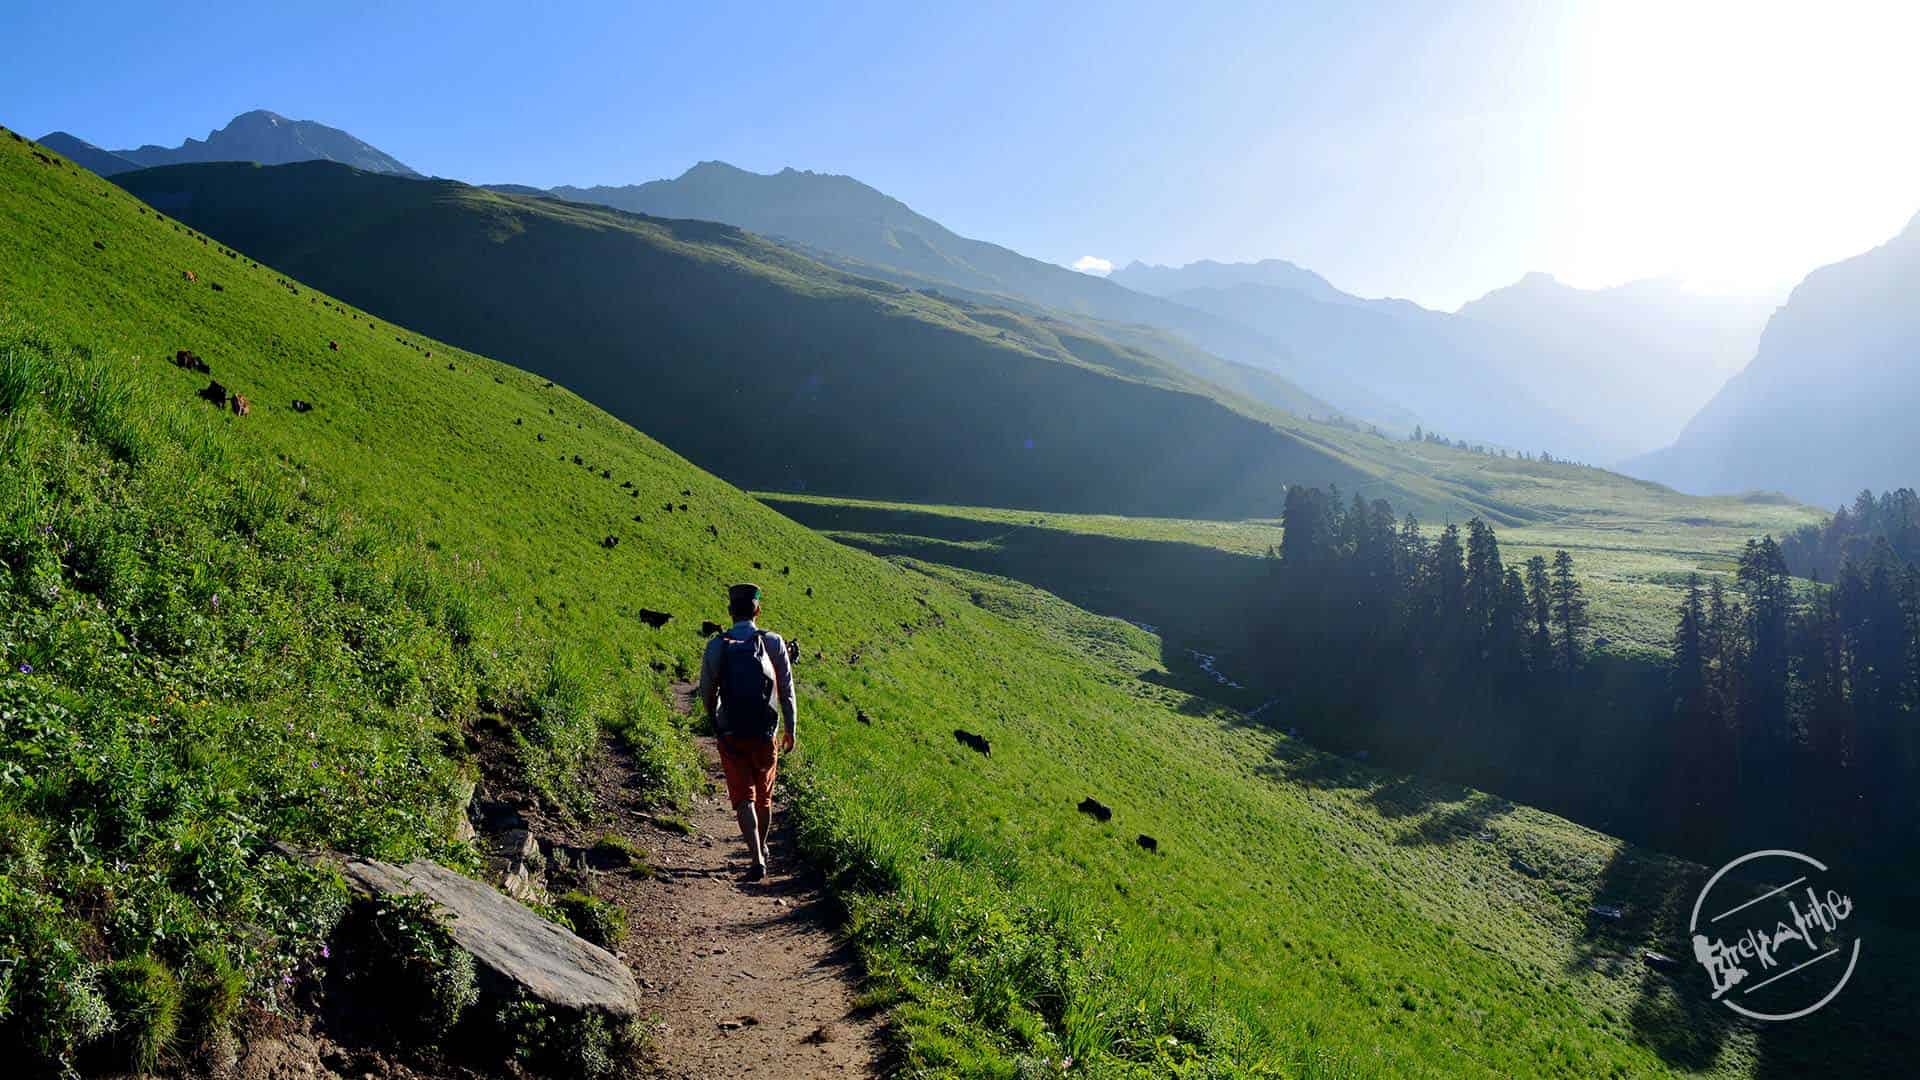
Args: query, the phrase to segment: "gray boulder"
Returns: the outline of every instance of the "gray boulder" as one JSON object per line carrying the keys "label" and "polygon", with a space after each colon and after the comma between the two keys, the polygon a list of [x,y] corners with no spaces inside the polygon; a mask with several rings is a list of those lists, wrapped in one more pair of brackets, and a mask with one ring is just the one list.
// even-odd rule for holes
{"label": "gray boulder", "polygon": [[484,984],[506,991],[518,990],[533,999],[561,1009],[599,1012],[619,1020],[634,1018],[640,1011],[640,988],[626,965],[611,953],[585,941],[499,891],[431,862],[417,860],[400,866],[373,860],[350,858],[342,861],[341,870],[351,885],[375,895],[410,894],[424,895],[449,913],[448,925],[455,943],[475,957]]}

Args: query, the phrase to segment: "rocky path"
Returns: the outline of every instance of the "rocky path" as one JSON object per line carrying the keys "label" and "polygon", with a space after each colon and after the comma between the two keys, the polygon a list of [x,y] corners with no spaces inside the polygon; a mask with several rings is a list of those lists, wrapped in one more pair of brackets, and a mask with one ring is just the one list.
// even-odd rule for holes
{"label": "rocky path", "polygon": [[[854,973],[848,951],[828,926],[820,884],[792,859],[784,812],[776,802],[769,877],[759,884],[741,881],[747,856],[722,788],[699,798],[689,818],[694,830],[685,836],[657,829],[646,840],[657,877],[635,885],[635,895],[623,898],[631,923],[625,953],[649,1000],[654,1066],[657,1076],[703,1080],[738,1077],[863,1077],[880,1075],[881,1042],[877,1018],[856,1011]],[[701,740],[715,784],[719,785],[718,766],[711,740]]]}

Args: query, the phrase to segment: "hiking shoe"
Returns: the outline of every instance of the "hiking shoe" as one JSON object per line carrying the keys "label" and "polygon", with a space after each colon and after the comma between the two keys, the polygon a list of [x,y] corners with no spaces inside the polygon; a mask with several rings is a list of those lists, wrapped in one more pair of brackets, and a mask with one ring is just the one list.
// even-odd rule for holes
{"label": "hiking shoe", "polygon": [[767,870],[766,866],[761,863],[756,863],[751,865],[745,876],[745,880],[751,882],[759,881],[765,878]]}

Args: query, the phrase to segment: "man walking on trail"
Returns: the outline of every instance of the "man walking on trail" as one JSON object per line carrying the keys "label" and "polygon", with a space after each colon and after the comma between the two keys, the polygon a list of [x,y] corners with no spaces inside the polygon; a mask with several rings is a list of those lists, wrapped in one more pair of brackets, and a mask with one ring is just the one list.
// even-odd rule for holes
{"label": "man walking on trail", "polygon": [[759,586],[747,582],[729,587],[729,611],[734,626],[708,641],[701,668],[698,694],[714,727],[727,790],[752,861],[746,880],[757,881],[765,877],[772,793],[779,753],[795,750],[796,697],[789,654],[781,635],[758,628],[755,621],[761,610]]}

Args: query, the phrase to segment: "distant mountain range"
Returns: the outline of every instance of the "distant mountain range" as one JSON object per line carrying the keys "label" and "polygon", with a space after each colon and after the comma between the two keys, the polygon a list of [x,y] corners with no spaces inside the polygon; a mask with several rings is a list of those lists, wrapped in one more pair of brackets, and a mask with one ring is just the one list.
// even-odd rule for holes
{"label": "distant mountain range", "polygon": [[[1120,327],[1153,328],[1159,339],[1129,341],[1175,364],[1192,365],[1194,352],[1274,371],[1320,404],[1264,396],[1265,402],[1308,414],[1330,411],[1376,423],[1398,433],[1419,423],[1451,437],[1607,463],[1663,445],[1748,354],[1766,315],[1766,303],[1697,297],[1655,281],[1606,290],[1577,290],[1536,274],[1450,315],[1405,301],[1364,299],[1343,292],[1316,273],[1280,259],[1234,265],[1209,261],[1176,268],[1132,264],[1102,279],[1023,256],[998,245],[962,237],[903,203],[850,177],[794,170],[762,175],[719,162],[703,162],[677,178],[621,187],[556,187],[554,197],[655,215],[724,221],[786,242],[822,259],[865,273],[1036,306],[1096,325],[1104,336],[1126,339]],[[1647,386],[1658,386],[1658,402],[1645,404]],[[1219,381],[1201,364],[1188,369]]]}
{"label": "distant mountain range", "polygon": [[272,165],[318,160],[335,162],[367,171],[410,177],[421,175],[400,161],[344,131],[309,120],[291,120],[270,111],[254,110],[235,117],[223,128],[210,132],[204,141],[190,138],[176,148],[147,145],[131,150],[106,150],[64,131],[49,133],[39,141],[101,176],[110,176],[135,169],[176,164],[235,161]]}
{"label": "distant mountain range", "polygon": [[675,179],[618,187],[556,187],[551,196],[661,217],[720,221],[759,233],[845,269],[982,302],[1030,306],[1082,322],[1106,336],[1119,337],[1199,376],[1222,381],[1221,361],[1265,371],[1270,376],[1235,388],[1267,404],[1303,415],[1326,416],[1343,411],[1397,425],[1412,422],[1411,413],[1356,391],[1346,403],[1331,403],[1282,379],[1295,365],[1286,348],[1246,327],[983,241],[963,237],[878,190],[850,177],[789,169],[762,175],[711,160],[694,166]]}
{"label": "distant mountain range", "polygon": [[380,316],[514,362],[565,384],[733,482],[752,488],[936,502],[1179,516],[1266,516],[1278,513],[1287,485],[1336,483],[1415,507],[1423,503],[1313,432],[1289,430],[1281,413],[1229,394],[1147,354],[1053,318],[941,296],[835,269],[737,227],[708,221],[646,217],[549,198],[507,194],[448,181],[415,181],[311,162],[269,168],[239,163],[172,166],[118,174],[114,182],[178,220]]}
{"label": "distant mountain range", "polygon": [[1920,311],[1920,220],[1919,216],[1883,247],[1811,272],[1767,324],[1754,359],[1693,418],[1672,446],[1627,463],[1629,472],[1696,494],[1774,489],[1824,506],[1840,505],[1864,487],[1879,490],[1920,485]]}
{"label": "distant mountain range", "polygon": [[[852,177],[794,170],[762,175],[719,162],[702,162],[674,179],[617,187],[496,185],[494,191],[606,206],[654,217],[714,221],[747,229],[832,268],[901,285],[1057,361],[1128,373],[1126,377],[1307,416],[1369,421],[1397,437],[1417,424],[1452,438],[1624,466],[1638,475],[1701,493],[1780,487],[1797,496],[1832,503],[1861,487],[1910,484],[1914,448],[1894,416],[1911,397],[1906,363],[1920,338],[1904,288],[1914,281],[1914,227],[1883,248],[1810,276],[1761,337],[1773,300],[1702,297],[1660,280],[1586,291],[1535,273],[1447,314],[1405,301],[1354,297],[1307,268],[1279,259],[1166,267],[1132,263],[1103,280],[961,235]],[[231,161],[269,164],[320,161],[402,177],[420,176],[402,162],[342,130],[257,109],[181,146],[107,150],[60,131],[41,142],[103,176],[170,164]],[[1843,411],[1884,419],[1874,430],[1833,429],[1849,460],[1798,453],[1762,436],[1775,425],[1826,432]]]}
{"label": "distant mountain range", "polygon": [[1609,463],[1663,444],[1749,355],[1770,307],[1769,301],[1698,296],[1665,282],[1649,281],[1603,290],[1574,289],[1544,274],[1531,274],[1448,315],[1407,301],[1363,299],[1340,291],[1317,274],[1282,260],[1240,264],[1202,262],[1179,268],[1133,264],[1113,273],[1112,279],[1239,322],[1288,345],[1300,364],[1291,374],[1303,385],[1341,401],[1335,382],[1360,379],[1371,389],[1407,406],[1443,434]]}

